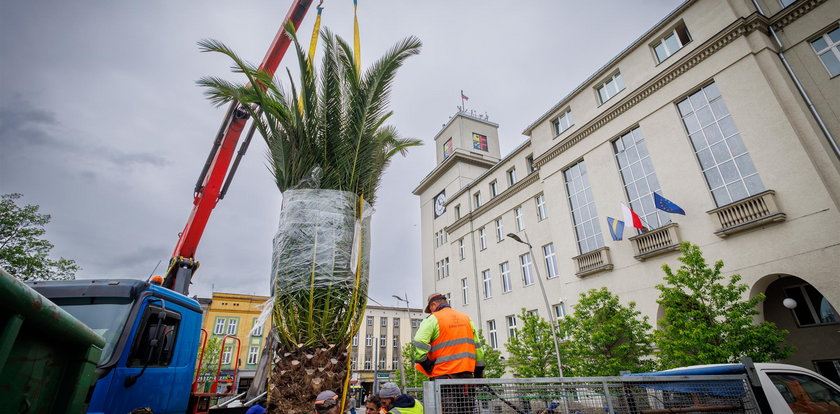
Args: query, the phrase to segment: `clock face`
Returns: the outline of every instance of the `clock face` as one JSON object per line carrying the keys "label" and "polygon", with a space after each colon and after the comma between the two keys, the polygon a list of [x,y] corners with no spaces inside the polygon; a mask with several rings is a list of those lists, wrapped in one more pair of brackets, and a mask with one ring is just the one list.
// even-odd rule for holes
{"label": "clock face", "polygon": [[435,218],[441,215],[445,212],[445,201],[446,203],[445,190],[436,196],[434,202],[435,202],[434,206]]}

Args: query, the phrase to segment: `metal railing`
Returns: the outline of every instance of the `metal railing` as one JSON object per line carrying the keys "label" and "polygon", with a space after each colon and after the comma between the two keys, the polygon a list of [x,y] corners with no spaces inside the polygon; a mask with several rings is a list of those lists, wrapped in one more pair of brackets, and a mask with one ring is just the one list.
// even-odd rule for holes
{"label": "metal railing", "polygon": [[701,376],[666,376],[559,378],[478,379],[449,379],[424,383],[423,405],[425,414],[610,414],[625,413],[652,414],[700,412],[707,413],[760,413],[758,405],[745,375],[705,375]]}

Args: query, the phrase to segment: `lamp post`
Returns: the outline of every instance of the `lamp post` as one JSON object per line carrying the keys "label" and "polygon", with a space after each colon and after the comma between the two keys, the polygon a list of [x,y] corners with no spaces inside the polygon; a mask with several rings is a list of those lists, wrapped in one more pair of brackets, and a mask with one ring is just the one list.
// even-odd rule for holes
{"label": "lamp post", "polygon": [[549,316],[550,324],[559,374],[560,378],[564,377],[563,372],[558,340],[555,327],[556,319],[548,301],[546,292],[539,271],[538,266],[535,262],[536,258],[532,246],[528,240],[527,234],[523,230],[526,240],[524,241],[514,233],[508,233],[507,236],[517,242],[527,245],[530,253],[536,274]]}
{"label": "lamp post", "polygon": [[[402,348],[399,348],[399,367],[401,378],[401,383],[402,389],[405,394],[406,391],[406,380],[402,354]],[[407,298],[407,293],[405,293],[405,299],[401,298],[402,297],[396,295],[392,295],[392,297],[396,298],[398,301],[405,302],[406,306],[407,316],[409,320],[409,323],[411,323],[411,318],[410,313],[409,302]],[[400,330],[402,330],[402,326],[400,326]]]}

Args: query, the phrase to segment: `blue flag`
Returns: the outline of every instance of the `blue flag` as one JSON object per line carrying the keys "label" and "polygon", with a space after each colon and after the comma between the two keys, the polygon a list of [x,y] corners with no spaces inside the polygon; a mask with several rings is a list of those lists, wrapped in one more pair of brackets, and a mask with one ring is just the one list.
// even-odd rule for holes
{"label": "blue flag", "polygon": [[657,208],[663,211],[670,213],[685,215],[685,211],[680,207],[674,203],[655,192],[654,193],[654,203]]}
{"label": "blue flag", "polygon": [[607,217],[608,226],[610,231],[611,236],[614,241],[622,240],[623,233],[624,227],[624,222],[611,217]]}

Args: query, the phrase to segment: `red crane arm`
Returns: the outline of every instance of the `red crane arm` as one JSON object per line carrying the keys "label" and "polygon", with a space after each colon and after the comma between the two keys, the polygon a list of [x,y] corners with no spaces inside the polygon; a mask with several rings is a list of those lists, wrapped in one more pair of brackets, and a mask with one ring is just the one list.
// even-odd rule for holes
{"label": "red crane arm", "polygon": [[[163,285],[180,293],[187,294],[191,276],[197,265],[194,259],[195,253],[211,213],[219,200],[223,185],[240,137],[248,120],[243,110],[237,110],[238,103],[234,101],[220,129],[216,141],[199,180],[201,184],[196,186],[193,209],[175,247]],[[290,21],[298,30],[313,0],[293,0],[289,11],[271,44],[259,68],[273,76],[292,40],[285,34],[285,25]]]}

